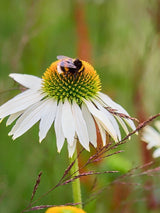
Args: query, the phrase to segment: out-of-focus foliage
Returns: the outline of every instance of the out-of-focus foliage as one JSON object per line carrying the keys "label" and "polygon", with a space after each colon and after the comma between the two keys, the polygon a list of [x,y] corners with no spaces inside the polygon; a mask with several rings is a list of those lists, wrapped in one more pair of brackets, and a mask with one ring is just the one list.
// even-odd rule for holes
{"label": "out-of-focus foliage", "polygon": [[[85,23],[87,26],[89,40],[91,47],[92,62],[99,74],[102,81],[102,90],[127,109],[127,110],[133,117],[137,117],[137,92],[140,91],[140,100],[143,106],[142,113],[145,111],[146,116],[158,113],[160,108],[160,86],[159,82],[160,76],[160,46],[159,27],[160,23],[158,7],[160,8],[158,0],[153,1],[141,0],[127,1],[129,0],[90,0],[86,1],[44,0],[13,1],[7,0],[1,2],[0,13],[0,104],[2,104],[19,92],[18,85],[8,78],[8,74],[14,72],[30,74],[41,76],[47,67],[55,60],[57,55],[66,55],[72,57],[78,57],[78,39],[76,15],[76,8],[82,9],[85,15]],[[43,172],[40,184],[36,196],[37,197],[52,188],[59,180],[68,164],[66,146],[59,155],[56,150],[56,144],[53,129],[51,129],[46,139],[40,145],[38,142],[38,124],[23,136],[13,142],[11,138],[7,135],[11,128],[10,126],[5,128],[5,118],[0,127],[0,212],[13,213],[21,212],[27,205],[30,199],[35,182],[39,172]],[[132,167],[142,164],[142,158],[141,145],[135,135],[131,140],[120,148],[126,151],[110,157],[100,164],[95,166],[95,170],[104,171],[106,166],[106,170],[119,170],[121,175]],[[93,212],[110,212],[114,205],[114,190],[107,187],[107,192],[97,197],[97,202],[96,200],[88,204],[85,208],[88,213]],[[57,189],[53,192],[37,202],[36,205],[49,204],[61,205],[72,201],[71,186],[67,185]],[[134,203],[135,212],[150,212],[147,208],[147,204],[143,201],[144,194],[140,191],[135,194],[135,190],[132,196],[133,203],[129,202],[132,210],[132,205]],[[104,186],[115,179],[118,175],[105,174],[100,177],[99,186]],[[90,188],[82,181],[83,196],[85,200],[89,194]],[[160,185],[156,182],[155,194],[159,200],[160,194],[159,189]]]}

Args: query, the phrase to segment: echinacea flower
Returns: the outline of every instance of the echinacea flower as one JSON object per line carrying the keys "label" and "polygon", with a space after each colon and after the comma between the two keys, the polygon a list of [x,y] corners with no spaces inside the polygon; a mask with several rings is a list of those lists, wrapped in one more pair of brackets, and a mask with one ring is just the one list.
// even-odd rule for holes
{"label": "echinacea flower", "polygon": [[59,206],[55,207],[52,207],[48,209],[47,210],[45,213],[87,213],[85,211],[79,208],[71,206],[65,206],[57,207]]}
{"label": "echinacea flower", "polygon": [[150,126],[148,126],[144,127],[142,134],[142,140],[147,143],[148,143],[147,145],[147,149],[150,149],[154,147],[155,149],[155,151],[153,153],[153,157],[155,158],[160,157],[160,121],[156,121],[155,124],[155,128],[156,126],[157,130]]}
{"label": "echinacea flower", "polygon": [[[104,146],[106,143],[106,131],[116,143],[121,140],[121,135],[118,123],[119,123],[128,135],[128,130],[127,125],[133,130],[136,128],[133,122],[130,118],[126,110],[112,100],[106,95],[100,92],[101,86],[100,80],[98,75],[92,66],[88,63],[82,60],[59,56],[57,61],[53,62],[41,78],[31,75],[11,73],[9,76],[27,89],[10,100],[1,106],[0,107],[0,119],[2,119],[9,115],[6,125],[10,125],[13,121],[17,120],[9,134],[15,139],[22,135],[36,123],[39,121],[39,141],[41,142],[46,136],[53,123],[55,128],[56,140],[58,152],[60,152],[63,146],[65,139],[67,140],[69,155],[71,157],[75,150],[77,138],[84,148],[89,151],[89,143],[93,144],[96,148],[97,144],[96,125],[97,124]],[[121,118],[120,114],[123,115]]]}

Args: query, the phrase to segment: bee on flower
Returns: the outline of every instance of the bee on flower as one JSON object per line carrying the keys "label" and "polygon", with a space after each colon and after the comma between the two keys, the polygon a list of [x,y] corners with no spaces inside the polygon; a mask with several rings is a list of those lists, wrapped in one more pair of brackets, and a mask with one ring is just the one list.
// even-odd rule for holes
{"label": "bee on flower", "polygon": [[35,124],[39,121],[39,141],[41,142],[46,136],[53,123],[55,128],[56,140],[58,152],[60,152],[66,139],[68,146],[69,157],[72,157],[76,147],[77,139],[84,148],[89,151],[90,150],[89,146],[90,142],[95,148],[97,145],[96,124],[97,124],[104,146],[106,143],[106,133],[108,133],[115,142],[121,141],[121,133],[119,127],[119,123],[127,135],[129,133],[127,125],[133,130],[135,130],[135,126],[128,113],[123,107],[116,103],[109,97],[100,91],[101,89],[101,83],[98,75],[94,68],[87,62],[79,59],[75,59],[64,56],[57,56],[57,61],[53,62],[45,72],[41,78],[32,75],[11,73],[9,76],[17,82],[27,88],[25,91],[19,94],[7,102],[0,106],[0,120],[8,116],[9,116],[6,124],[9,125],[16,120],[15,124],[9,133],[13,140],[21,136]]}
{"label": "bee on flower", "polygon": [[155,158],[160,157],[160,121],[156,121],[155,124],[155,128],[156,126],[157,130],[154,128],[150,126],[147,126],[143,128],[142,136],[142,140],[147,143],[147,149],[150,149],[154,147],[155,149],[155,151],[153,153],[153,157]]}

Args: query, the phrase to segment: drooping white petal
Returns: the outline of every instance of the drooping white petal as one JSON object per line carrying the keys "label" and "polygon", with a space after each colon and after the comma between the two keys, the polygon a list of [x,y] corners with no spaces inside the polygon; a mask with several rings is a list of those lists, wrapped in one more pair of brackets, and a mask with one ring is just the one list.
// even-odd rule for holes
{"label": "drooping white petal", "polygon": [[100,133],[103,144],[104,147],[106,144],[106,131],[105,130],[101,125],[98,120],[99,119],[94,118],[96,119],[96,122],[98,126]]}
{"label": "drooping white petal", "polygon": [[20,111],[27,109],[28,107],[42,99],[44,95],[43,96],[40,92],[28,89],[28,90],[25,91],[21,93],[5,103],[1,106],[0,107],[0,118],[3,118],[11,114],[13,114]]}
{"label": "drooping white petal", "polygon": [[13,139],[15,139],[23,134],[28,130],[37,122],[38,122],[43,115],[43,113],[45,108],[46,102],[48,100],[42,100],[44,101],[39,101],[39,102],[29,107],[21,116],[17,121],[16,123],[9,134],[9,135],[13,135]]}
{"label": "drooping white petal", "polygon": [[150,149],[156,146],[157,144],[157,142],[152,135],[146,133],[146,134],[142,136],[142,140],[147,143],[147,149]]}
{"label": "drooping white petal", "polygon": [[73,114],[71,107],[71,105],[68,100],[65,100],[65,101],[62,108],[62,127],[64,135],[67,140],[67,141],[70,145],[71,147],[73,144],[75,133],[75,125],[74,121]]}
{"label": "drooping white petal", "polygon": [[45,138],[55,118],[57,106],[57,101],[51,100],[53,99],[48,99],[46,102],[45,108],[41,117],[39,128],[39,138],[40,142]]}
{"label": "drooping white petal", "polygon": [[71,158],[73,155],[75,151],[76,147],[76,141],[78,140],[74,139],[73,144],[71,147],[69,143],[68,144],[68,149],[69,157]]}
{"label": "drooping white petal", "polygon": [[72,109],[75,122],[75,127],[77,134],[79,140],[82,145],[85,149],[89,151],[89,138],[86,124],[82,114],[82,112],[79,106],[75,103],[72,104]]}
{"label": "drooping white petal", "polygon": [[121,135],[118,123],[117,122],[113,115],[111,115],[106,109],[104,112],[107,116],[108,114],[108,117],[115,129],[117,133],[118,140],[120,141],[121,139]]}
{"label": "drooping white petal", "polygon": [[94,120],[91,114],[86,106],[87,105],[82,104],[82,111],[84,119],[86,123],[89,137],[89,141],[95,146],[93,147],[97,147],[97,139],[96,128]]}
{"label": "drooping white petal", "polygon": [[156,157],[160,157],[160,133],[153,128],[154,127],[149,126],[145,126],[143,130],[141,139],[145,142],[147,143],[147,149],[156,148],[156,149],[153,153],[153,157],[156,158]]}
{"label": "drooping white petal", "polygon": [[9,76],[15,80],[17,82],[27,88],[33,89],[37,89],[36,90],[41,88],[41,85],[42,79],[36,76],[25,74],[11,73]]}
{"label": "drooping white petal", "polygon": [[144,128],[144,132],[143,135],[147,135],[151,137],[155,142],[156,140],[157,145],[160,145],[160,133],[156,131],[153,127],[149,126],[147,126]]}
{"label": "drooping white petal", "polygon": [[160,121],[158,120],[159,121],[155,121],[155,126],[158,130],[160,133]]}
{"label": "drooping white petal", "polygon": [[[125,118],[123,118],[124,120],[133,131],[137,128],[136,127],[134,123],[131,119]],[[137,134],[139,133],[134,133]]]}
{"label": "drooping white petal", "polygon": [[160,147],[160,135],[155,129],[150,126],[146,126],[143,130],[142,136],[142,140],[143,140],[148,143],[147,148],[150,149],[155,146],[156,147]]}
{"label": "drooping white petal", "polygon": [[105,116],[105,114],[96,108],[91,101],[84,100],[85,103],[87,107],[93,116],[97,119],[98,119],[98,120],[103,127],[111,136],[114,140],[116,142],[118,141],[117,136],[117,134],[112,124],[109,119]]}
{"label": "drooping white petal", "polygon": [[6,126],[8,126],[9,125],[19,117],[24,111],[25,110],[21,111],[20,111],[9,116],[8,121],[7,119]]}
{"label": "drooping white petal", "polygon": [[99,92],[99,96],[100,98],[105,104],[113,109],[116,109],[118,111],[116,112],[123,113],[129,116],[128,112],[120,105],[113,101],[110,97],[103,93]]}
{"label": "drooping white petal", "polygon": [[93,99],[94,104],[95,104],[100,111],[104,113],[107,118],[108,116],[108,118],[112,124],[117,134],[118,140],[121,140],[121,135],[118,123],[117,122],[113,115],[109,112],[97,101]]}
{"label": "drooping white petal", "polygon": [[160,157],[160,148],[157,148],[153,153],[153,157],[155,158]]}
{"label": "drooping white petal", "polygon": [[115,116],[118,121],[121,125],[123,129],[127,136],[129,133],[128,129],[125,123],[119,116]]}
{"label": "drooping white petal", "polygon": [[62,121],[61,123],[62,119],[62,102],[59,102],[58,107],[57,105],[57,109],[56,116],[54,126],[55,127],[56,139],[57,146],[58,152],[60,152],[63,146],[65,139],[62,128]]}
{"label": "drooping white petal", "polygon": [[[149,143],[147,145],[147,149],[151,149],[157,145],[155,143],[152,139],[151,141],[151,137],[148,141]],[[150,143],[149,141],[150,139]]]}
{"label": "drooping white petal", "polygon": [[[110,108],[117,110],[118,113],[122,113],[128,116],[129,116],[128,112],[120,105],[115,102],[108,96],[107,95],[100,92],[99,91],[99,95],[100,99],[106,104],[106,106],[112,107]],[[135,130],[136,128],[134,122],[132,120],[125,118],[124,117],[125,122],[133,129],[131,130]]]}

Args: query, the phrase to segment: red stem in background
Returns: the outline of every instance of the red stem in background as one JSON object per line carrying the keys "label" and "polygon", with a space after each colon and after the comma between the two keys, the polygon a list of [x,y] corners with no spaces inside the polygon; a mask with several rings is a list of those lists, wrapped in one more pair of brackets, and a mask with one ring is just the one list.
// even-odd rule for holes
{"label": "red stem in background", "polygon": [[89,37],[88,28],[85,16],[85,7],[83,1],[79,1],[77,0],[75,4],[75,19],[76,23],[77,39],[77,54],[80,59],[83,59],[89,62],[91,61],[91,46]]}

